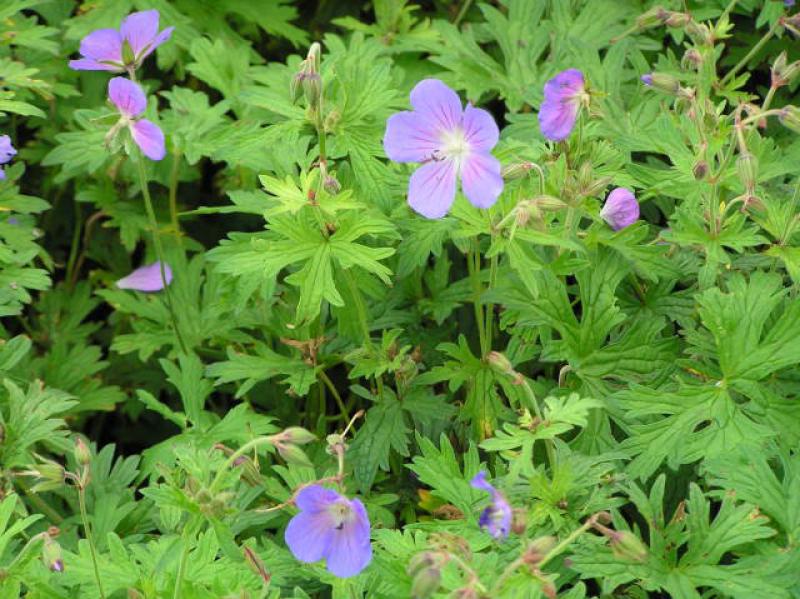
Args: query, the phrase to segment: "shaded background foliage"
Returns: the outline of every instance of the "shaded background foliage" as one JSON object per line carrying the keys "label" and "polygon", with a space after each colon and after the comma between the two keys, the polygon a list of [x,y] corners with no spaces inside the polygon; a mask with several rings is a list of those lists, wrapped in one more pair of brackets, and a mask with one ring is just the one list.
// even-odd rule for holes
{"label": "shaded background foliage", "polygon": [[[2,349],[2,484],[1,520],[27,523],[0,540],[7,596],[98,596],[75,490],[26,476],[49,458],[76,470],[73,440],[79,434],[92,445],[91,479],[86,496],[107,595],[211,597],[230,596],[408,596],[419,580],[405,571],[410,558],[425,550],[462,557],[489,582],[539,537],[565,538],[592,514],[609,510],[616,530],[631,530],[650,547],[647,560],[621,558],[602,534],[582,535],[566,561],[559,555],[541,576],[514,572],[502,592],[514,597],[545,596],[550,582],[567,596],[737,596],[797,596],[800,483],[796,282],[800,280],[795,173],[800,145],[775,118],[748,134],[747,147],[757,158],[757,203],[749,211],[725,210],[717,231],[708,207],[746,192],[736,161],[724,159],[734,131],[729,115],[740,101],[761,104],[770,86],[770,66],[782,50],[798,59],[795,40],[779,21],[788,10],[777,0],[662,2],[700,22],[718,23],[729,4],[733,38],[714,40],[718,77],[680,64],[688,47],[699,44],[681,27],[653,27],[624,35],[654,3],[631,0],[448,2],[110,0],[94,2],[10,0],[0,7],[0,120],[19,151],[0,190]],[[404,203],[408,169],[387,163],[380,143],[388,115],[407,107],[407,92],[424,77],[437,77],[495,115],[503,135],[497,154],[505,166],[532,161],[545,168],[544,192],[573,202],[522,224],[513,238],[497,231],[499,221],[539,190],[536,175],[512,181],[489,218],[459,200],[451,216],[436,222],[413,216]],[[65,65],[83,36],[98,27],[115,27],[128,12],[150,8],[177,30],[139,75],[151,98],[148,113],[167,133],[168,157],[147,167],[175,281],[171,287],[189,352],[180,351],[164,298],[117,290],[113,282],[155,256],[132,160],[106,151],[106,74],[70,72]],[[294,561],[280,540],[289,513],[259,509],[285,501],[299,485],[336,469],[322,442],[304,446],[313,467],[265,453],[251,486],[225,470],[225,450],[292,425],[304,426],[320,438],[339,430],[361,409],[347,453],[347,491],[363,495],[375,529],[376,561],[364,575],[346,582]],[[323,45],[324,124],[330,162],[342,189],[318,200],[344,242],[326,277],[315,279],[306,261],[291,258],[318,226],[306,198],[316,184],[317,132],[303,103],[291,103],[288,89],[310,42]],[[546,145],[535,120],[545,80],[568,66],[581,68],[599,95],[578,139],[565,146]],[[467,484],[482,462],[505,481],[503,489],[527,522],[509,543],[494,545],[475,525],[483,496]],[[652,70],[674,74],[715,105],[698,131],[684,106],[641,86],[639,76]],[[611,182],[636,189],[644,221],[614,236],[596,216]],[[51,573],[24,548],[48,525],[58,525],[67,569]],[[442,568],[441,597],[470,583],[451,558]],[[494,335],[480,343],[474,304],[491,314]],[[504,352],[526,385],[484,357],[490,349]],[[776,89],[773,108],[796,102],[794,84]],[[270,587],[241,546],[250,547],[273,576]],[[718,80],[756,48],[733,81]],[[215,497],[208,487],[219,471],[225,474]],[[180,214],[179,232],[171,220],[171,200]],[[700,161],[717,177],[697,176]]]}

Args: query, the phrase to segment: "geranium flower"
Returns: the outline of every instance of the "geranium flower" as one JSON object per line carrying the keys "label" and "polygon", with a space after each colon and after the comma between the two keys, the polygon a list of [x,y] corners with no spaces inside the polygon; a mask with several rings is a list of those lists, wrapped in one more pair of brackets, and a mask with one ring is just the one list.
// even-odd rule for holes
{"label": "geranium flower", "polygon": [[407,202],[418,213],[428,218],[442,218],[449,210],[456,195],[456,180],[460,179],[463,192],[470,203],[479,208],[488,208],[494,204],[503,188],[500,163],[491,153],[499,138],[499,130],[492,116],[484,110],[475,108],[470,104],[463,108],[458,95],[440,80],[426,79],[417,84],[411,92],[410,99],[413,110],[398,113],[389,117],[383,143],[386,154],[392,161],[423,163],[410,177]]}
{"label": "geranium flower", "polygon": [[491,494],[491,504],[482,511],[479,521],[479,525],[484,528],[496,539],[507,537],[510,531],[513,513],[509,504],[502,493],[499,491],[486,480],[486,473],[481,471],[471,480],[470,484],[474,488],[486,491]]}
{"label": "geranium flower", "polygon": [[366,511],[360,500],[356,499],[350,500],[336,492],[318,485],[312,485],[301,489],[294,502],[301,511],[290,520],[285,532],[285,540],[290,550],[298,560],[309,563],[325,559],[328,571],[338,577],[344,578],[356,575],[368,565],[372,557],[372,549],[370,543],[370,525]]}
{"label": "geranium flower", "polygon": [[615,230],[619,230],[632,224],[639,218],[640,212],[638,203],[634,195],[630,190],[623,188],[616,188],[610,192],[603,207],[600,212],[600,216]]}
{"label": "geranium flower", "polygon": [[81,41],[80,48],[81,59],[69,61],[69,67],[75,70],[101,70],[115,72],[121,72],[139,67],[143,60],[159,46],[169,39],[175,27],[169,27],[159,32],[159,12],[154,9],[131,14],[122,21],[119,30],[111,29],[99,29],[89,34]]}
{"label": "geranium flower", "polygon": [[[0,135],[0,165],[8,163],[17,153],[16,149],[14,148],[8,135]],[[0,167],[0,180],[5,180],[6,175],[2,167]]]}
{"label": "geranium flower", "polygon": [[541,105],[538,116],[542,133],[546,138],[555,141],[560,141],[568,137],[574,127],[581,104],[586,96],[585,89],[585,81],[582,71],[575,69],[567,69],[547,81],[544,87],[544,100]]}
{"label": "geranium flower", "polygon": [[[157,261],[151,264],[138,268],[125,277],[116,282],[116,286],[121,289],[127,289],[145,292],[156,292],[164,289],[164,281],[161,275],[161,263]],[[169,265],[164,263],[164,272],[167,285],[171,283],[173,276],[172,270]]]}
{"label": "geranium flower", "polygon": [[165,147],[164,134],[157,125],[146,119],[138,118],[145,110],[147,106],[147,101],[144,93],[139,85],[123,77],[114,77],[109,81],[108,90],[109,99],[117,108],[121,115],[120,120],[108,135],[114,135],[119,128],[130,128],[133,139],[145,156],[153,160],[161,160],[165,155]]}

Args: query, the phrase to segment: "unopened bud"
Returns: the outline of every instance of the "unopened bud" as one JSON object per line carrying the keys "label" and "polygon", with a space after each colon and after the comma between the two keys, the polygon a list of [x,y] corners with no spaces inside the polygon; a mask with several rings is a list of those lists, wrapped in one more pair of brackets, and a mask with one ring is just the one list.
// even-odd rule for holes
{"label": "unopened bud", "polygon": [[435,565],[435,554],[429,551],[425,551],[414,555],[410,560],[407,566],[406,571],[409,576],[415,577],[423,568],[427,568]]}
{"label": "unopened bud", "polygon": [[617,558],[625,561],[642,562],[646,561],[648,556],[648,549],[638,537],[629,531],[616,531],[611,535],[610,545],[613,553]]}
{"label": "unopened bud", "polygon": [[300,72],[295,74],[292,78],[290,82],[290,98],[293,105],[299,100],[303,93],[302,83],[305,76],[304,72]]}
{"label": "unopened bud", "polygon": [[335,176],[331,174],[326,174],[323,181],[323,187],[328,194],[334,195],[338,194],[341,190],[341,185]]}
{"label": "unopened bud", "polygon": [[76,460],[78,464],[82,466],[86,466],[90,463],[91,459],[91,453],[89,448],[81,437],[77,437],[75,441],[74,451],[74,455]]}
{"label": "unopened bud", "polygon": [[566,207],[566,203],[562,200],[553,196],[545,195],[537,196],[532,200],[538,208],[544,211],[556,211]]}
{"label": "unopened bud", "polygon": [[527,527],[527,514],[525,510],[518,509],[513,511],[511,530],[514,534],[519,535],[523,535]]}
{"label": "unopened bud", "polygon": [[129,588],[127,591],[127,598],[130,599],[145,599],[145,596],[138,590],[134,588]]}
{"label": "unopened bud", "polygon": [[301,83],[306,101],[309,107],[316,109],[319,105],[322,89],[321,77],[316,73],[305,73]]}
{"label": "unopened bud", "polygon": [[318,42],[314,42],[310,47],[307,56],[306,60],[310,69],[315,73],[319,73],[321,68],[321,46]]}
{"label": "unopened bud", "polygon": [[441,573],[438,567],[427,567],[417,573],[413,580],[411,594],[413,599],[428,599],[433,596],[440,586],[441,578]]}
{"label": "unopened bud", "polygon": [[681,28],[686,26],[691,21],[691,17],[689,14],[675,11],[666,11],[666,14],[663,19],[664,24],[673,28]]}
{"label": "unopened bud", "polygon": [[510,376],[514,378],[514,384],[520,384],[523,382],[523,378],[521,374],[515,371],[512,364],[504,354],[496,351],[491,351],[486,356],[485,360],[493,370],[499,374]]}
{"label": "unopened bud", "polygon": [[689,48],[684,54],[682,60],[682,66],[685,68],[692,67],[696,69],[703,64],[704,60],[702,54],[695,48]]}
{"label": "unopened bud", "polygon": [[60,544],[49,536],[45,536],[44,540],[42,558],[45,564],[51,571],[60,573],[64,572],[64,564],[62,550]]}
{"label": "unopened bud", "polygon": [[519,179],[527,176],[530,171],[534,166],[532,162],[524,161],[526,162],[515,163],[502,168],[502,176],[504,180],[510,180]]}
{"label": "unopened bud", "polygon": [[693,167],[692,170],[693,175],[696,180],[700,181],[705,179],[708,173],[708,165],[706,161],[702,160],[698,160]]}
{"label": "unopened bud", "polygon": [[800,109],[791,105],[789,105],[782,108],[779,117],[779,121],[787,128],[797,133],[800,133]]}
{"label": "unopened bud", "polygon": [[554,583],[551,580],[547,579],[542,581],[542,594],[548,599],[557,599],[557,589]]}
{"label": "unopened bud", "polygon": [[661,6],[656,6],[639,16],[636,20],[636,28],[641,31],[659,26],[664,23],[670,12]]}
{"label": "unopened bud", "polygon": [[800,72],[800,60],[787,64],[787,56],[785,51],[780,54],[771,67],[771,86],[775,88],[791,84]]}
{"label": "unopened bud", "polygon": [[283,441],[299,445],[303,445],[316,440],[317,438],[314,434],[302,427],[289,427],[283,431],[280,435]]}
{"label": "unopened bud", "polygon": [[685,31],[696,44],[712,47],[714,43],[714,36],[710,28],[693,20],[689,20],[685,27]]}
{"label": "unopened bud", "polygon": [[641,79],[644,84],[655,89],[671,95],[678,95],[680,88],[680,81],[674,76],[663,73],[653,73],[642,75]]}
{"label": "unopened bud", "polygon": [[279,443],[281,444],[276,445],[276,449],[283,459],[289,464],[312,467],[313,465],[308,457],[301,448],[293,444]]}
{"label": "unopened bud", "polygon": [[534,566],[538,564],[550,551],[557,544],[557,539],[552,536],[544,536],[536,539],[530,544],[523,555],[523,559],[526,564]]}
{"label": "unopened bud", "polygon": [[740,154],[737,160],[737,171],[746,191],[751,194],[754,190],[756,185],[758,169],[758,163],[756,157],[748,152]]}

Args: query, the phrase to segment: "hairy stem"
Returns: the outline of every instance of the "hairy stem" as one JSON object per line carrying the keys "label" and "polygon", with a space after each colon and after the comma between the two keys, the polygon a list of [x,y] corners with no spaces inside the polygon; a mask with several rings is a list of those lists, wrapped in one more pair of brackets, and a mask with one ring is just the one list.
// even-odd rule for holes
{"label": "hairy stem", "polygon": [[105,599],[105,596],[102,585],[97,558],[94,540],[89,523],[85,497],[85,487],[81,482],[77,487],[79,502],[81,516],[87,542],[89,543],[90,553],[93,566],[94,574],[97,585],[100,598]]}

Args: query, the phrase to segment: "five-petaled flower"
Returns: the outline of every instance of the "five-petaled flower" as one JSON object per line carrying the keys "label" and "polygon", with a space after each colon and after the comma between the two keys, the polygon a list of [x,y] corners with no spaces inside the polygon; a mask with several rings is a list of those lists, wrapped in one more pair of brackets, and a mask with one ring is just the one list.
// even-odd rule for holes
{"label": "five-petaled flower", "polygon": [[580,107],[585,100],[586,96],[584,74],[578,69],[568,69],[561,72],[546,82],[544,89],[544,100],[540,107],[538,117],[542,134],[548,139],[555,141],[561,141],[568,137],[575,125]]}
{"label": "five-petaled flower", "polygon": [[457,178],[460,178],[462,190],[468,201],[478,208],[488,208],[494,204],[504,187],[500,162],[490,153],[499,140],[499,130],[493,118],[487,111],[468,105],[464,109],[457,94],[440,80],[426,79],[416,85],[409,96],[413,110],[397,113],[388,119],[383,145],[388,158],[397,162],[423,163],[410,177],[407,201],[415,211],[428,218],[441,218],[448,212],[455,198]]}
{"label": "five-petaled flower", "polygon": [[156,292],[164,289],[164,279],[168,285],[171,283],[173,276],[171,268],[168,264],[164,263],[164,276],[162,279],[161,267],[161,263],[157,261],[151,264],[138,268],[125,277],[116,282],[116,286],[121,289],[127,289],[145,292]]}
{"label": "five-petaled flower", "polygon": [[639,218],[640,212],[638,203],[633,193],[629,190],[625,188],[614,188],[609,194],[603,207],[600,212],[600,216],[615,230],[619,230],[632,224]]}
{"label": "five-petaled flower", "polygon": [[481,471],[470,481],[471,487],[489,492],[491,496],[491,502],[489,506],[485,508],[481,514],[479,521],[479,525],[484,528],[496,539],[507,537],[510,531],[512,520],[512,510],[504,495],[486,480],[486,473]]}
{"label": "five-petaled flower", "polygon": [[338,577],[344,578],[356,575],[368,565],[372,557],[372,550],[370,542],[370,525],[366,511],[360,500],[356,499],[350,500],[334,491],[315,484],[304,488],[296,495],[295,503],[301,511],[290,520],[285,532],[285,540],[290,550],[297,559],[304,562],[315,562],[325,558],[328,571]]}
{"label": "five-petaled flower", "polygon": [[123,77],[114,77],[109,81],[108,90],[109,99],[117,108],[122,118],[109,133],[109,137],[115,135],[120,128],[130,128],[133,139],[145,156],[153,160],[161,160],[165,154],[165,143],[163,131],[155,124],[147,119],[139,118],[147,106],[146,96],[139,85]]}
{"label": "five-petaled flower", "polygon": [[154,9],[130,14],[122,22],[119,29],[99,29],[89,34],[81,41],[80,48],[81,59],[70,61],[69,66],[75,70],[100,70],[119,72],[136,69],[149,54],[170,38],[174,27],[168,27],[159,33],[159,12]]}
{"label": "five-petaled flower", "polygon": [[[10,137],[7,135],[0,135],[0,165],[4,164],[8,163],[17,152],[13,146]],[[0,180],[6,179],[6,175],[2,167],[0,166]]]}

